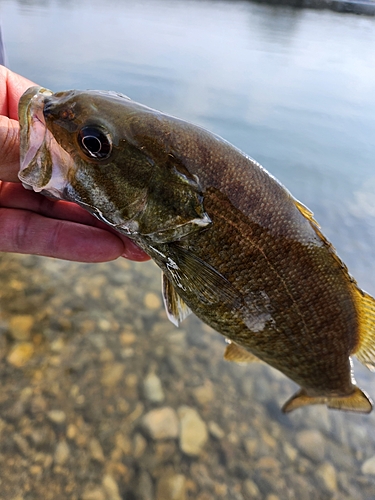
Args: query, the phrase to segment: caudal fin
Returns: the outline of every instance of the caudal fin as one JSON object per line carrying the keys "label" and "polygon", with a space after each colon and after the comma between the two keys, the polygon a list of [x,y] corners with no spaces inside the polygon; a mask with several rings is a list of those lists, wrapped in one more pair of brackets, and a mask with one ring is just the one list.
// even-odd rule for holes
{"label": "caudal fin", "polygon": [[366,367],[372,371],[375,371],[375,299],[366,293],[356,288],[356,297],[357,307],[359,311],[359,341],[357,346],[353,353]]}
{"label": "caudal fin", "polygon": [[361,413],[370,413],[372,409],[372,401],[362,390],[355,386],[353,393],[348,396],[342,397],[316,396],[309,396],[303,388],[301,389],[295,394],[283,405],[282,410],[285,413],[291,412],[299,407],[316,404],[326,404],[327,408],[345,411],[351,411]]}

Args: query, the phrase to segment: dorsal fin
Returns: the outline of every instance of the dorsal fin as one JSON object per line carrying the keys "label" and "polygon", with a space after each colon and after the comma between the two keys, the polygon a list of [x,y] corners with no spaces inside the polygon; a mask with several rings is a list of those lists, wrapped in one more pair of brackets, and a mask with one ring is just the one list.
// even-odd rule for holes
{"label": "dorsal fin", "polygon": [[319,228],[320,228],[319,224],[318,223],[314,218],[313,215],[314,215],[312,211],[302,203],[299,201],[295,199],[294,200],[295,204],[304,217],[310,221]]}
{"label": "dorsal fin", "polygon": [[355,296],[357,307],[359,314],[359,340],[356,349],[352,352],[366,367],[372,371],[375,371],[375,299],[366,293],[355,287],[356,292]]}
{"label": "dorsal fin", "polygon": [[224,355],[224,360],[240,363],[246,362],[249,363],[255,362],[258,363],[262,361],[253,354],[236,344],[231,342],[226,348]]}

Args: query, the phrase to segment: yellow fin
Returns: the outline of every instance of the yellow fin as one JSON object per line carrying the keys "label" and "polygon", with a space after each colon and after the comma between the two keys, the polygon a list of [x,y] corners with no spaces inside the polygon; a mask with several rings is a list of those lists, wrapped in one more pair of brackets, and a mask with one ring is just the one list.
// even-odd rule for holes
{"label": "yellow fin", "polygon": [[356,288],[356,300],[359,313],[359,339],[357,347],[352,353],[357,357],[359,361],[372,371],[375,371],[375,299],[366,293]]}
{"label": "yellow fin", "polygon": [[261,360],[251,353],[243,348],[234,343],[230,343],[226,348],[224,355],[224,359],[228,361],[237,362],[239,363],[244,362],[250,363],[251,362],[258,362],[258,363],[262,362]]}
{"label": "yellow fin", "polygon": [[319,228],[320,228],[319,224],[318,223],[314,218],[313,215],[314,215],[312,211],[302,203],[295,199],[295,201],[294,199],[295,204],[304,217],[306,218]]}
{"label": "yellow fin", "polygon": [[355,386],[353,393],[347,396],[310,396],[306,393],[305,389],[301,389],[295,394],[283,405],[282,410],[285,413],[290,412],[300,407],[308,405],[319,404],[326,404],[327,408],[345,411],[351,411],[361,413],[370,413],[372,409],[372,401],[362,390]]}

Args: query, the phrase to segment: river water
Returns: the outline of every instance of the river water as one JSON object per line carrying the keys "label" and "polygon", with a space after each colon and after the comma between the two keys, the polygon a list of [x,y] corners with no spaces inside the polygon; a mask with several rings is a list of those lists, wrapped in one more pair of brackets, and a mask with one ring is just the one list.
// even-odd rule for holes
{"label": "river water", "polygon": [[[3,255],[0,269],[3,282],[9,286],[0,296],[4,336],[2,351],[5,390],[3,427],[19,436],[0,452],[5,468],[1,474],[9,499],[50,498],[78,498],[89,500],[113,498],[169,500],[163,476],[181,485],[180,498],[299,498],[375,498],[375,459],[374,418],[340,414],[321,408],[306,409],[288,417],[280,417],[278,408],[295,387],[267,367],[229,367],[221,361],[222,341],[197,321],[188,319],[180,334],[169,327],[158,300],[159,274],[152,264],[115,264],[87,266],[36,258]],[[155,0],[98,2],[4,0],[0,2],[1,22],[10,68],[51,89],[88,88],[117,90],[140,102],[206,127],[230,141],[262,164],[311,210],[362,288],[375,295],[375,68],[375,18],[238,1]],[[168,407],[177,410],[186,405],[197,410],[207,426],[211,422],[209,442],[195,458],[187,457],[176,439],[151,441],[139,430],[137,421],[152,408]],[[33,345],[33,358],[25,366],[13,368],[8,355],[17,343],[11,327],[13,316],[31,317],[27,341]],[[100,410],[97,421],[89,416],[93,402],[115,408],[117,398],[139,410],[134,426],[121,427],[121,411]],[[146,398],[143,383],[151,369],[169,394],[157,403]],[[359,384],[375,398],[375,378],[356,363]],[[130,385],[108,382],[101,373],[114,363]],[[97,359],[99,375],[81,359],[83,346],[92,360]],[[17,417],[9,417],[11,396],[24,408]],[[59,408],[65,416],[61,424],[42,416]],[[35,426],[54,435],[38,446]],[[108,391],[95,396],[91,385],[96,378]],[[58,388],[51,392],[44,383],[47,372]],[[202,402],[196,395],[198,387],[205,387],[207,399]],[[64,369],[71,354],[79,368]],[[212,421],[221,427],[224,437],[212,430]],[[87,402],[73,406],[79,392]],[[96,342],[83,344],[89,332]],[[83,443],[84,428],[92,438]],[[313,444],[321,439],[323,454]],[[118,444],[121,435],[131,448]],[[16,379],[20,392],[9,388]],[[144,286],[143,292],[130,285],[135,283]],[[37,364],[50,367],[38,373]],[[170,337],[158,336],[164,328]],[[128,337],[121,326],[126,320]],[[15,479],[23,472],[22,485]],[[224,379],[233,389],[223,388]],[[159,345],[152,347],[153,334]],[[113,298],[105,297],[105,286]],[[34,411],[39,400],[42,411]],[[116,277],[121,270],[127,277]],[[80,341],[73,335],[76,327]],[[183,346],[192,348],[187,355]]]}

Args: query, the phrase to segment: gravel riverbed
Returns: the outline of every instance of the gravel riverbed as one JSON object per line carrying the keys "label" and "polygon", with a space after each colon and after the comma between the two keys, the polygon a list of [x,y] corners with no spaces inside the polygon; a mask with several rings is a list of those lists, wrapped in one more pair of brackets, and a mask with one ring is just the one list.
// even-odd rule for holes
{"label": "gravel riverbed", "polygon": [[[296,385],[266,365],[236,365],[223,360],[225,339],[191,315],[178,330],[166,318],[160,294],[160,272],[153,263],[134,264],[122,259],[112,263],[95,265],[79,264],[38,257],[2,254],[0,258],[0,365],[1,381],[0,404],[0,498],[6,500],[212,500],[216,499],[245,500],[259,499],[276,500],[375,499],[375,417],[347,414],[316,407],[301,409],[287,416],[279,411],[282,404],[296,389]],[[375,379],[361,374],[361,386],[375,397]]]}

